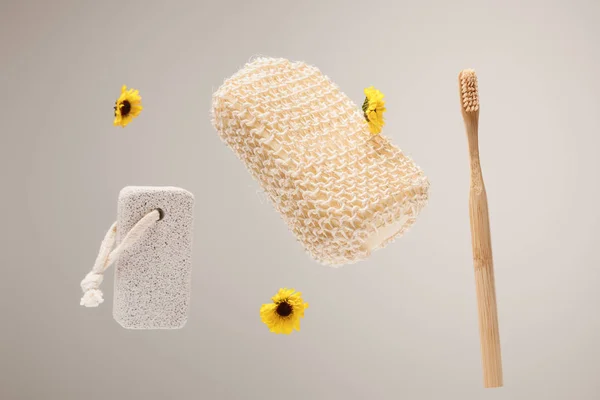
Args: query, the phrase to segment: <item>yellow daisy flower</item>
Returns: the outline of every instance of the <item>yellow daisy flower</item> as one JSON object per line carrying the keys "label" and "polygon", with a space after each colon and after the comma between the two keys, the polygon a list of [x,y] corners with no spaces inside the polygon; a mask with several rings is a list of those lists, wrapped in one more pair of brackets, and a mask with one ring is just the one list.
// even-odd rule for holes
{"label": "yellow daisy flower", "polygon": [[126,85],[123,85],[121,89],[121,93],[114,106],[114,126],[119,126],[124,127],[132,121],[132,119],[139,115],[143,108],[141,104],[141,97],[139,94],[138,90],[132,89],[127,89]]}
{"label": "yellow daisy flower", "polygon": [[260,311],[261,318],[262,322],[266,324],[270,331],[277,334],[290,334],[294,329],[300,331],[300,319],[304,317],[304,311],[309,305],[303,301],[300,292],[297,292],[293,289],[284,288],[279,290],[277,294],[272,297],[272,303],[262,305]]}
{"label": "yellow daisy flower", "polygon": [[365,118],[368,123],[369,129],[372,134],[378,134],[380,133],[385,122],[382,114],[386,111],[385,102],[383,99],[384,95],[372,86],[363,90],[366,96],[365,100],[362,106],[363,113]]}

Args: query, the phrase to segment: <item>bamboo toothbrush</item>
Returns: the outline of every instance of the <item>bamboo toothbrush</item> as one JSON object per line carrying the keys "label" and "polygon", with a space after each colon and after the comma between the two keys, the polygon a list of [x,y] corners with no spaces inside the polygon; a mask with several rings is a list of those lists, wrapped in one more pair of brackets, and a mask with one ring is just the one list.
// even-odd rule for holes
{"label": "bamboo toothbrush", "polygon": [[460,72],[459,77],[459,84],[461,109],[467,135],[469,148],[471,173],[469,206],[473,256],[478,307],[480,339],[483,372],[484,388],[503,387],[503,377],[496,301],[494,271],[488,212],[487,196],[481,170],[478,141],[479,101],[477,77],[474,70],[467,69]]}

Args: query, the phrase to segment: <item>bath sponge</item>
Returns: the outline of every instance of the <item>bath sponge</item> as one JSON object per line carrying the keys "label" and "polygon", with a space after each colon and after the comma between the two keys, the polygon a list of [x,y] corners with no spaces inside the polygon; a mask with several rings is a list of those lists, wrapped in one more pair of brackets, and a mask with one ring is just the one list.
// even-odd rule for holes
{"label": "bath sponge", "polygon": [[429,182],[421,169],[387,138],[381,135],[372,136],[360,108],[316,67],[284,59],[256,58],[224,82],[213,95],[212,113],[213,125],[221,138],[233,151],[259,183],[276,209],[308,253],[321,264],[336,266],[353,263],[367,258],[373,250],[383,247],[402,234],[411,226],[428,199]]}

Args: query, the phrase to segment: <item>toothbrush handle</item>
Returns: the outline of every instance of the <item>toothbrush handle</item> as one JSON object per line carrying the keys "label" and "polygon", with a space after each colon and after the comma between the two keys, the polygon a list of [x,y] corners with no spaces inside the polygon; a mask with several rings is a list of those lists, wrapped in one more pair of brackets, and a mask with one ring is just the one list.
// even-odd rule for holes
{"label": "toothbrush handle", "polygon": [[478,155],[472,159],[472,169],[470,199],[470,220],[475,278],[478,309],[480,338],[484,384],[485,388],[503,387],[503,379],[501,355],[495,287],[495,283],[488,211],[487,197],[479,163]]}

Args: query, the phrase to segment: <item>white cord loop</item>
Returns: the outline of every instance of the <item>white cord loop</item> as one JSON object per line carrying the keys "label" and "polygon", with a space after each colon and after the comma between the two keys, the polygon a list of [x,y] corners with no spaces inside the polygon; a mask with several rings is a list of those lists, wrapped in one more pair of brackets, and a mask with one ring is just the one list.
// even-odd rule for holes
{"label": "white cord loop", "polygon": [[100,247],[99,253],[92,269],[81,282],[81,288],[84,293],[79,305],[89,307],[96,307],[104,301],[102,292],[99,287],[103,280],[103,275],[106,270],[120,255],[125,250],[138,241],[143,234],[158,221],[162,219],[164,215],[163,211],[159,209],[155,209],[144,216],[141,220],[136,223],[123,239],[119,245],[113,250],[116,238],[117,228],[117,222],[113,223],[103,240]]}

